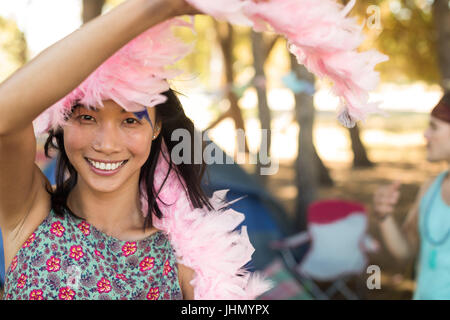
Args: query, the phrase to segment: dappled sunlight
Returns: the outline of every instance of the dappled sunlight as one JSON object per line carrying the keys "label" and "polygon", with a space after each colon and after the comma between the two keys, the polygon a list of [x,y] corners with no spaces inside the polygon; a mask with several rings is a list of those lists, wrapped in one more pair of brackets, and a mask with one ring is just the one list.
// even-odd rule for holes
{"label": "dappled sunlight", "polygon": [[327,161],[342,162],[346,162],[351,161],[352,157],[350,147],[350,141],[347,133],[345,129],[341,127],[321,126],[317,123],[314,133],[314,141],[317,151],[319,155],[322,159]]}
{"label": "dappled sunlight", "polygon": [[[361,140],[368,150],[370,157],[374,157],[375,162],[385,159],[391,159],[391,161],[413,161],[425,151],[425,142],[422,131],[398,132],[391,132],[383,130],[367,129],[361,129]],[[314,129],[314,141],[318,154],[324,161],[350,163],[353,158],[350,139],[348,130],[336,123],[336,125],[322,124],[318,121]],[[283,161],[293,161],[297,158],[299,126],[295,123],[287,123],[286,119],[278,119],[273,121],[272,139],[271,156]],[[210,131],[210,138],[214,141],[230,155],[234,154],[236,150],[236,134],[233,120],[227,118]],[[247,119],[246,124],[246,136],[249,149],[251,153],[257,153],[261,139],[260,123],[255,119]],[[278,129],[281,122],[285,125],[282,130]]]}
{"label": "dappled sunlight", "polygon": [[[410,85],[383,84],[372,94],[373,100],[382,102],[380,107],[387,112],[387,116],[377,115],[370,115],[365,122],[359,122],[362,141],[367,148],[369,156],[376,162],[389,157],[393,161],[411,161],[419,156],[417,149],[424,148],[425,144],[423,133],[428,123],[429,111],[442,94],[439,88],[418,82]],[[350,132],[336,121],[336,110],[339,100],[319,81],[319,88],[314,99],[317,111],[314,129],[314,142],[319,156],[326,162],[334,162],[351,163],[353,155],[351,149]],[[299,127],[294,118],[294,101],[292,93],[284,88],[272,88],[268,94],[268,99],[272,113],[272,135],[271,156],[283,161],[293,161],[297,156]],[[181,97],[186,113],[193,121],[199,130],[203,130],[229,108],[225,102],[217,101],[218,96],[205,94],[198,88],[194,89],[185,87],[184,92],[194,91]],[[248,89],[239,101],[246,119],[245,124],[248,147],[251,153],[257,153],[261,139],[261,132],[256,107],[257,101],[256,90]],[[234,122],[229,118],[223,121],[210,131],[210,137],[230,155],[234,155],[236,148],[236,136],[234,128]]]}
{"label": "dappled sunlight", "polygon": [[395,133],[379,130],[365,130],[362,135],[364,142],[372,146],[380,146],[399,147],[416,146],[420,146],[425,145],[425,140],[422,132],[409,132]]}

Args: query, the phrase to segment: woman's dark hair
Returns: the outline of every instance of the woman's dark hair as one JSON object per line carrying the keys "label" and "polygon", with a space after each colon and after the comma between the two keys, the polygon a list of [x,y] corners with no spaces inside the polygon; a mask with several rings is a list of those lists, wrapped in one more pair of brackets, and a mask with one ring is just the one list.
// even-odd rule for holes
{"label": "woman's dark hair", "polygon": [[[161,131],[157,138],[153,141],[149,157],[141,168],[139,180],[139,185],[143,184],[146,187],[148,199],[148,212],[144,224],[144,228],[152,225],[152,211],[158,218],[162,218],[162,213],[156,201],[158,199],[159,191],[154,189],[153,180],[158,158],[161,150],[162,138],[166,144],[170,155],[173,148],[178,142],[171,140],[172,132],[177,129],[184,129],[189,131],[191,139],[191,145],[194,145],[195,131],[192,121],[186,116],[179,100],[173,90],[169,90],[163,93],[167,98],[166,102],[156,106],[156,123],[161,120],[162,126]],[[56,170],[56,190],[46,189],[51,196],[51,206],[56,214],[62,216],[65,210],[71,213],[66,203],[68,195],[75,186],[77,182],[77,172],[70,162],[65,151],[64,142],[64,133],[61,127],[56,130],[50,130],[44,147],[46,157],[51,158],[49,152],[52,148],[58,151]],[[202,178],[206,169],[206,165],[203,161],[201,164],[194,164],[194,148],[191,148],[191,164],[183,163],[176,165],[169,159],[169,169],[166,177],[161,187],[164,185],[171,170],[174,170],[181,182],[187,190],[189,198],[194,208],[202,208],[206,206],[209,209],[213,209],[201,186]]]}

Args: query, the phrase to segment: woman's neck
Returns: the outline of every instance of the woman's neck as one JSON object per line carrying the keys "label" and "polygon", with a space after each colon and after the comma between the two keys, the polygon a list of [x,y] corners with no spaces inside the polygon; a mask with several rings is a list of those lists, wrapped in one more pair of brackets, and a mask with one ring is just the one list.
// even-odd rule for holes
{"label": "woman's neck", "polygon": [[117,236],[119,239],[121,234],[126,234],[133,230],[142,230],[144,219],[140,209],[138,183],[131,184],[113,192],[99,192],[92,189],[80,179],[77,184],[67,197],[67,205],[71,211],[88,222],[93,225],[98,229],[112,236]]}
{"label": "woman's neck", "polygon": [[441,185],[442,191],[441,195],[442,197],[442,198],[447,205],[450,206],[450,170],[449,170],[443,180]]}

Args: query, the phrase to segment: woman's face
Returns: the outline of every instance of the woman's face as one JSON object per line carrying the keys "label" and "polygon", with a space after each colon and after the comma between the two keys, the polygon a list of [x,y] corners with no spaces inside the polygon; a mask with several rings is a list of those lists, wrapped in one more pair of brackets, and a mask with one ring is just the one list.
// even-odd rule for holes
{"label": "woman's face", "polygon": [[[118,189],[125,185],[136,186],[139,180],[140,169],[146,161],[150,153],[153,135],[159,134],[158,126],[155,127],[155,133],[150,124],[145,118],[141,120],[132,113],[126,111],[111,99],[103,102],[105,106],[92,110],[88,109],[82,106],[76,107],[70,119],[63,128],[65,149],[69,160],[78,173],[78,177],[92,189],[102,192],[110,192]],[[155,123],[155,108],[147,108],[148,114],[153,124]]]}
{"label": "woman's face", "polygon": [[427,142],[427,159],[430,161],[440,161],[444,160],[450,162],[450,124],[435,117],[430,116],[430,121],[428,129],[425,131],[424,135]]}

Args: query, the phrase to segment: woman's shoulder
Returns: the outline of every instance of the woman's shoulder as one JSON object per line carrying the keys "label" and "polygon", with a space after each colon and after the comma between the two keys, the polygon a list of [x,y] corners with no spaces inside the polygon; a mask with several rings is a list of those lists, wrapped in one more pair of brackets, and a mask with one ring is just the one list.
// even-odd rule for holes
{"label": "woman's shoulder", "polygon": [[419,189],[418,196],[419,199],[422,199],[427,193],[435,182],[436,184],[440,178],[441,180],[443,176],[444,176],[445,172],[441,172],[441,173],[433,175],[425,180],[421,185]]}

